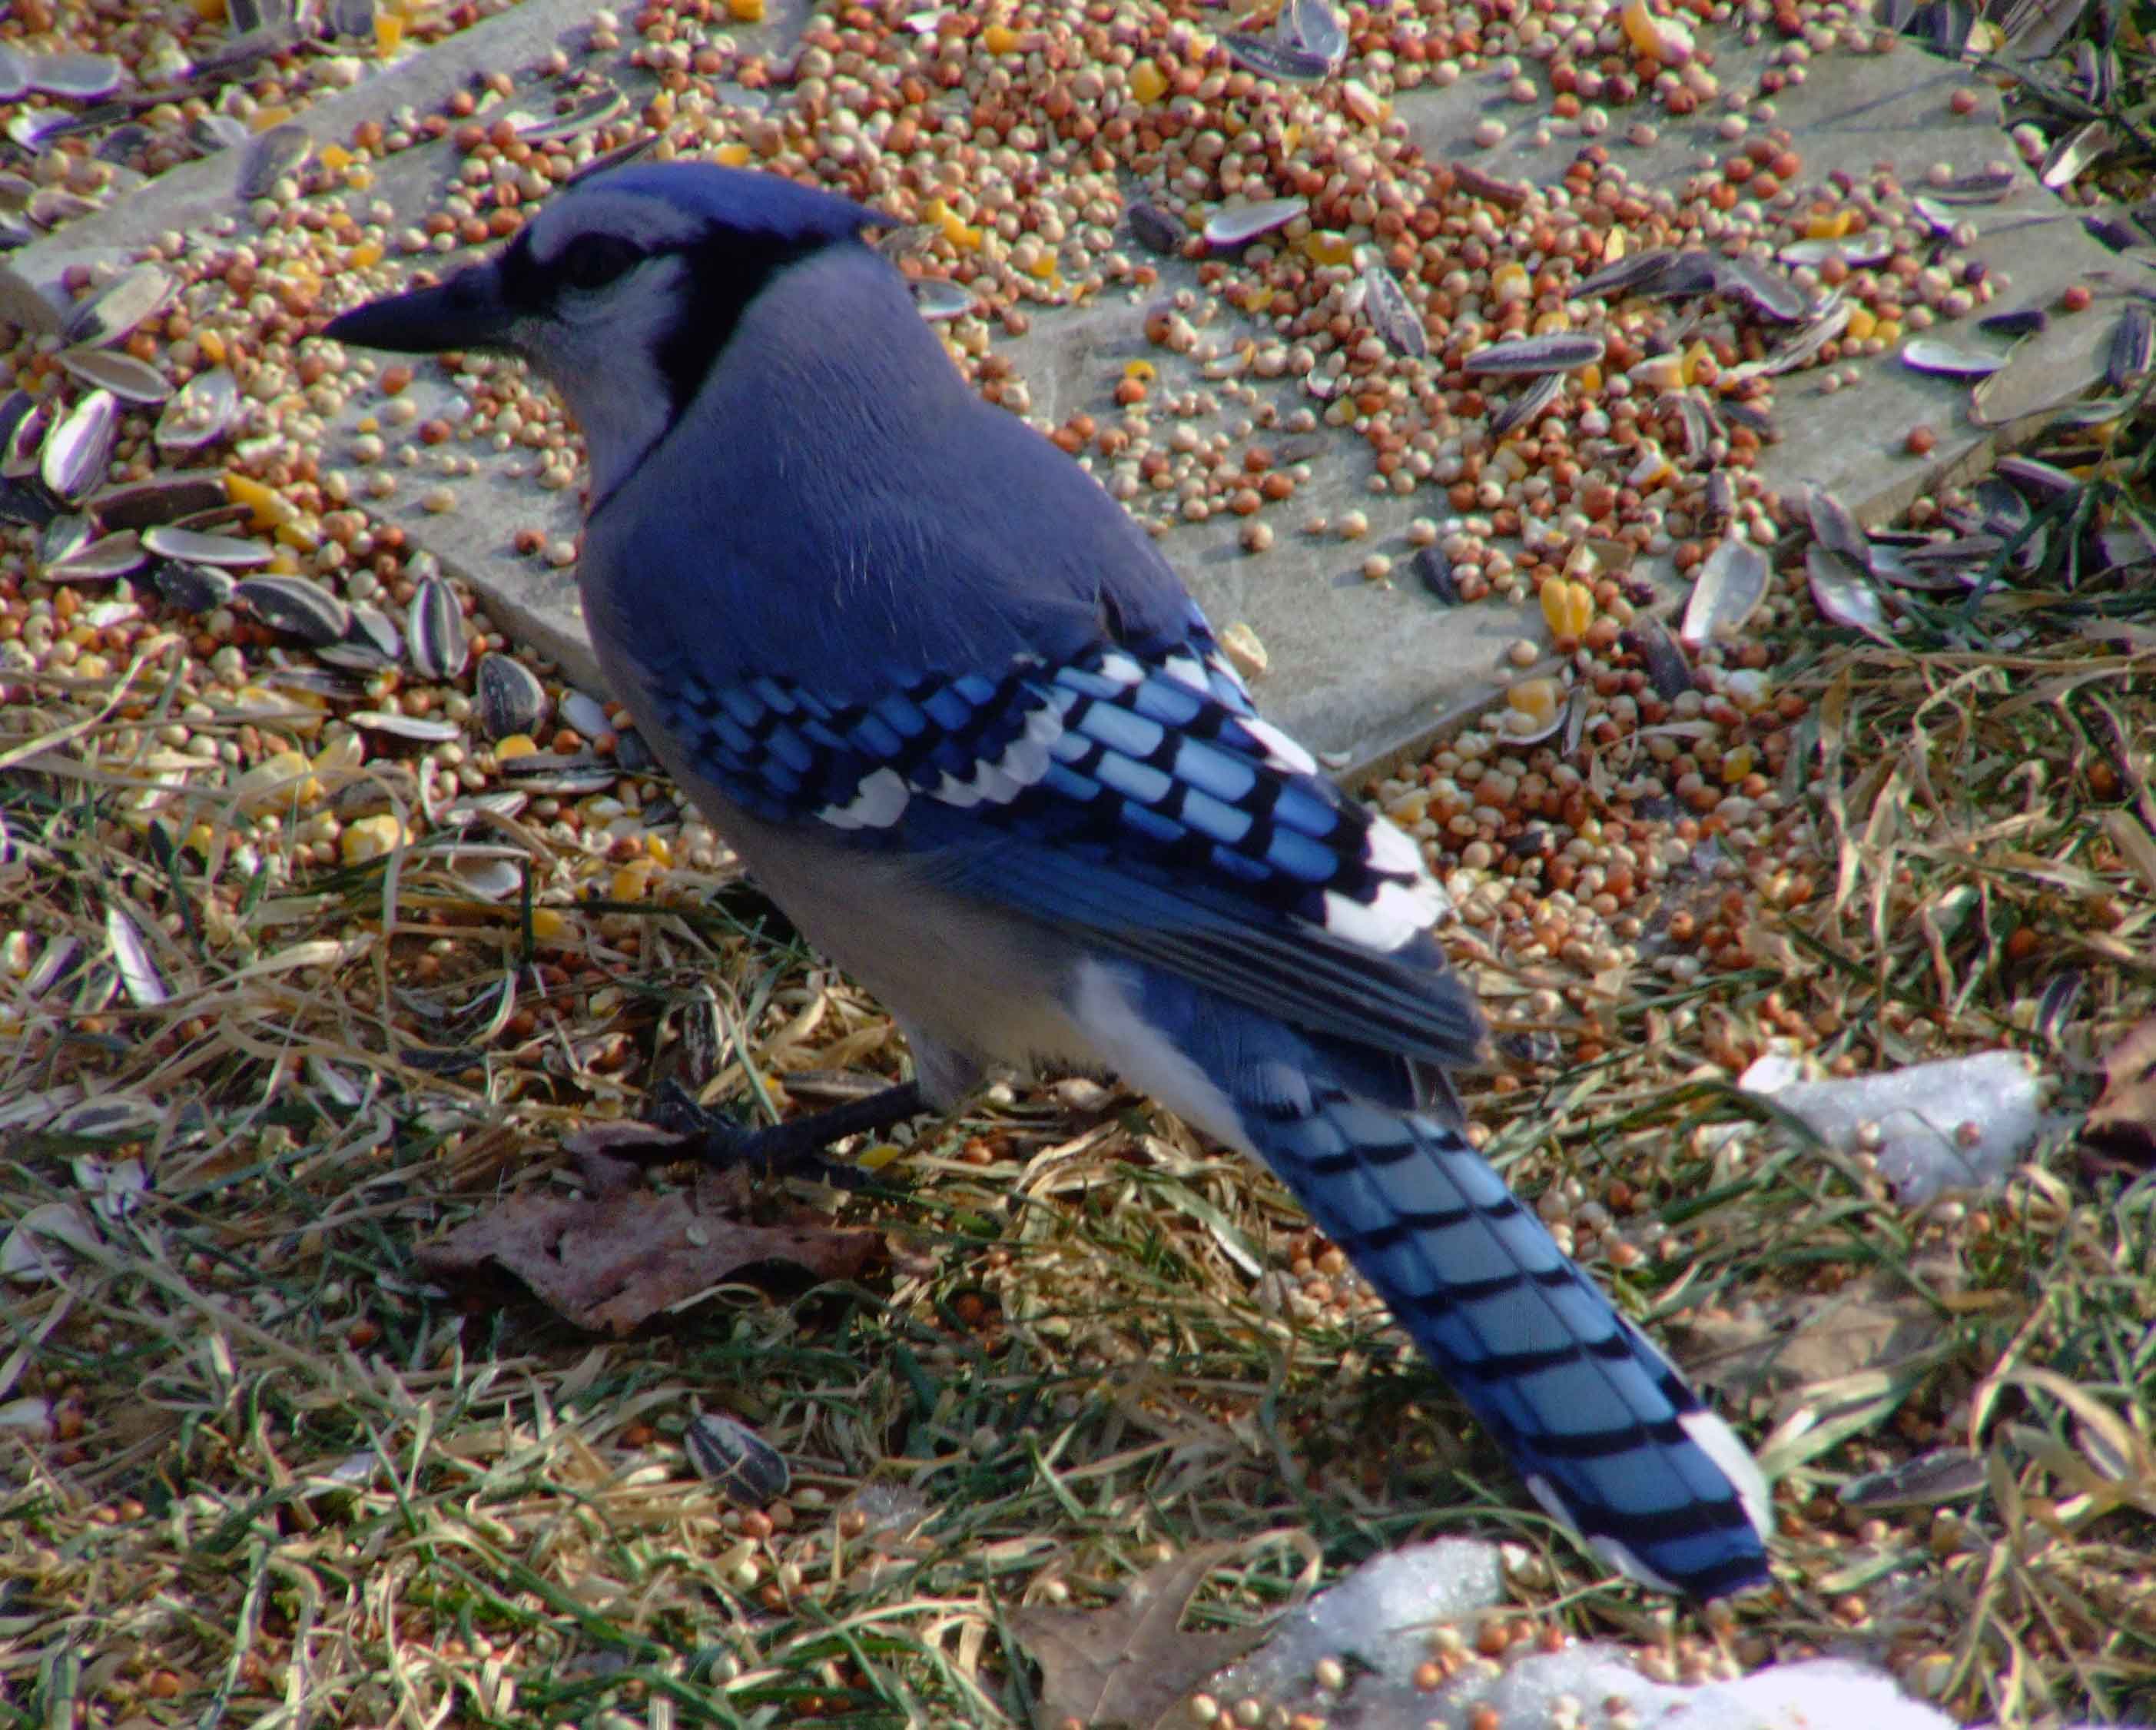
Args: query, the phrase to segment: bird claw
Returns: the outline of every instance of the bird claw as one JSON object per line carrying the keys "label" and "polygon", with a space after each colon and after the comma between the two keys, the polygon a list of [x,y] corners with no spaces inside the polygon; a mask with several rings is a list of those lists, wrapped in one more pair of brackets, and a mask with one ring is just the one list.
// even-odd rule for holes
{"label": "bird claw", "polygon": [[858,1190],[869,1183],[870,1175],[851,1163],[825,1158],[824,1149],[846,1135],[887,1126],[922,1109],[912,1086],[890,1088],[867,1099],[752,1130],[697,1102],[677,1081],[669,1077],[654,1093],[644,1120],[685,1138],[678,1156],[695,1159],[715,1171],[747,1169],[820,1182],[844,1190]]}

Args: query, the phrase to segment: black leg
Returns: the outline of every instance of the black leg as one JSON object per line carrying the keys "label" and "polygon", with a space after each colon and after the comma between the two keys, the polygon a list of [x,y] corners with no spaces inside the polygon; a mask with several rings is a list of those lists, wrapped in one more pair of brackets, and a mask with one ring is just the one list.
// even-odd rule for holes
{"label": "black leg", "polygon": [[748,1130],[696,1104],[678,1085],[670,1082],[662,1088],[649,1115],[652,1121],[690,1137],[676,1156],[695,1158],[717,1169],[747,1165],[819,1179],[843,1187],[859,1184],[864,1173],[821,1158],[822,1151],[832,1143],[848,1135],[883,1130],[930,1110],[916,1082],[893,1085],[863,1098],[758,1130]]}

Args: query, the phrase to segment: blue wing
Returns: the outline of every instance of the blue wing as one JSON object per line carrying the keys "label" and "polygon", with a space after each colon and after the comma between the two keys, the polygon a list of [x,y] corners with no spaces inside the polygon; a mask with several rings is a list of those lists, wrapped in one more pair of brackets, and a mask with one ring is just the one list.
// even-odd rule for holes
{"label": "blue wing", "polygon": [[757,676],[717,690],[687,677],[664,682],[658,723],[741,807],[767,821],[818,825],[835,842],[916,857],[926,878],[1085,935],[1090,943],[1158,965],[1312,1030],[1440,1064],[1461,1065],[1479,1055],[1480,1017],[1425,931],[1445,904],[1412,841],[1340,795],[1303,749],[1256,717],[1245,689],[1193,605],[1179,636],[1140,646],[1101,641],[1058,664],[1024,654],[993,672],[897,671],[867,700],[835,701],[799,678]]}

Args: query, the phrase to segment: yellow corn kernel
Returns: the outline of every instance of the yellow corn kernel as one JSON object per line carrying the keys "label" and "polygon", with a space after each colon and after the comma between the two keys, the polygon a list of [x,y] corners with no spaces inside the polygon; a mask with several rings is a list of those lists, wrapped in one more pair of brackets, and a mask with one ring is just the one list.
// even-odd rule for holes
{"label": "yellow corn kernel", "polygon": [[1525,681],[1507,693],[1507,703],[1515,711],[1528,717],[1538,725],[1546,725],[1554,718],[1562,693],[1558,682],[1553,678],[1544,677]]}
{"label": "yellow corn kernel", "polygon": [[1270,286],[1255,286],[1245,291],[1240,301],[1241,309],[1247,314],[1254,316],[1263,314],[1268,311],[1276,298],[1276,291]]}
{"label": "yellow corn kernel", "polygon": [[1719,769],[1720,777],[1726,785],[1736,785],[1753,771],[1757,759],[1756,749],[1750,744],[1743,744],[1726,753],[1722,758]]}
{"label": "yellow corn kernel", "polygon": [[1507,261],[1492,272],[1490,284],[1492,301],[1500,305],[1511,304],[1529,298],[1532,292],[1532,281],[1524,265],[1516,261]]}
{"label": "yellow corn kernel", "polygon": [[182,840],[182,847],[200,857],[207,858],[215,844],[216,832],[208,821],[198,821],[189,828]]}
{"label": "yellow corn kernel", "polygon": [[1650,358],[1632,368],[1629,375],[1636,384],[1655,392],[1669,392],[1681,389],[1685,384],[1683,357],[1677,354],[1666,353]]}
{"label": "yellow corn kernel", "polygon": [[383,249],[378,241],[367,239],[354,245],[346,255],[348,267],[357,270],[367,269],[380,262],[383,255]]}
{"label": "yellow corn kernel", "polygon": [[292,119],[295,111],[288,106],[280,104],[260,106],[249,120],[248,124],[250,130],[259,134]]}
{"label": "yellow corn kernel", "polygon": [[1702,367],[1714,364],[1714,353],[1705,340],[1697,340],[1683,353],[1682,367],[1682,382],[1687,385],[1696,383]]}
{"label": "yellow corn kernel", "polygon": [[228,789],[239,809],[250,815],[305,804],[308,787],[314,782],[306,758],[294,749],[277,751],[241,775]]}
{"label": "yellow corn kernel", "polygon": [[225,0],[193,0],[193,8],[200,18],[208,23],[220,23],[225,19],[227,13]]}
{"label": "yellow corn kernel", "polygon": [[638,902],[644,898],[653,867],[649,861],[634,861],[615,870],[610,878],[609,893],[612,899],[626,902]]}
{"label": "yellow corn kernel", "polygon": [[1301,245],[1306,255],[1314,263],[1320,265],[1337,265],[1348,264],[1352,257],[1353,246],[1345,236],[1332,232],[1314,230],[1304,238]]}
{"label": "yellow corn kernel", "polygon": [[1019,38],[1017,32],[1001,23],[990,24],[982,33],[983,45],[989,54],[999,56],[1010,54],[1019,46]]}
{"label": "yellow corn kernel", "polygon": [[1868,308],[1860,305],[1852,307],[1845,334],[1851,339],[1861,341],[1868,339],[1877,332],[1880,322],[1876,316]]}
{"label": "yellow corn kernel", "polygon": [[1872,335],[1883,344],[1891,347],[1902,340],[1903,333],[1902,322],[1897,318],[1879,320]]}
{"label": "yellow corn kernel", "polygon": [[279,574],[297,574],[300,568],[296,554],[290,547],[280,546],[275,548],[265,569],[270,573]]}
{"label": "yellow corn kernel", "polygon": [[747,166],[752,159],[752,152],[747,143],[737,141],[721,145],[715,153],[716,158],[723,167],[737,167]]}
{"label": "yellow corn kernel", "polygon": [[1598,396],[1604,381],[1603,369],[1599,363],[1592,363],[1578,370],[1577,376],[1582,397],[1590,400]]}
{"label": "yellow corn kernel", "polygon": [[374,23],[374,32],[377,54],[384,57],[392,53],[400,44],[405,28],[404,19],[396,14],[385,11],[377,14]]}
{"label": "yellow corn kernel", "polygon": [[223,476],[228,496],[234,502],[248,506],[252,514],[251,525],[258,528],[270,528],[291,522],[298,514],[293,506],[270,486],[242,474],[228,471]]}
{"label": "yellow corn kernel", "polygon": [[1151,382],[1157,375],[1157,369],[1152,363],[1142,358],[1127,363],[1124,371],[1125,377],[1142,382]]}
{"label": "yellow corn kernel", "polygon": [[1605,265],[1615,263],[1626,255],[1629,244],[1625,230],[1613,225],[1604,238],[1599,262]]}
{"label": "yellow corn kernel", "polygon": [[727,0],[728,10],[733,20],[737,23],[755,23],[763,22],[766,12],[764,0]]}
{"label": "yellow corn kernel", "polygon": [[318,773],[340,774],[357,769],[364,761],[365,740],[358,733],[352,732],[344,734],[322,749],[313,759],[313,765]]}
{"label": "yellow corn kernel", "polygon": [[1845,237],[1850,231],[1854,219],[1853,214],[1845,209],[1829,213],[1818,213],[1809,218],[1804,227],[1805,238],[1815,239],[1837,239]]}
{"label": "yellow corn kernel", "polygon": [[1549,335],[1566,332],[1573,329],[1573,322],[1568,312],[1563,308],[1552,308],[1537,315],[1531,323],[1531,333],[1537,335]]}
{"label": "yellow corn kernel", "polygon": [[645,836],[645,851],[654,864],[662,868],[670,868],[674,862],[674,852],[671,844],[665,836],[652,832]]}
{"label": "yellow corn kernel", "polygon": [[528,735],[521,733],[506,736],[495,744],[495,761],[502,762],[532,754],[538,749],[536,741]]}
{"label": "yellow corn kernel", "polygon": [[201,356],[213,365],[222,364],[228,357],[228,348],[222,336],[214,330],[199,330],[193,334]]}
{"label": "yellow corn kernel", "polygon": [[567,932],[568,922],[563,914],[556,909],[542,906],[531,909],[531,924],[533,937],[538,941],[552,941],[563,937]]}
{"label": "yellow corn kernel", "polygon": [[339,841],[340,853],[345,865],[356,866],[386,856],[410,840],[409,832],[396,815],[387,813],[357,819],[345,826]]}
{"label": "yellow corn kernel", "polygon": [[894,1143],[876,1143],[863,1150],[855,1156],[855,1163],[863,1169],[870,1171],[880,1171],[903,1156],[905,1150]]}
{"label": "yellow corn kernel", "polygon": [[1650,440],[1642,444],[1640,458],[1626,476],[1626,485],[1645,491],[1659,487],[1666,482],[1674,472],[1672,465],[1659,446]]}
{"label": "yellow corn kernel", "polygon": [[1546,581],[1540,590],[1541,608],[1553,636],[1577,639],[1584,635],[1594,619],[1594,600],[1592,590],[1585,583],[1562,579]]}
{"label": "yellow corn kernel", "polygon": [[1168,80],[1152,59],[1140,60],[1132,69],[1130,81],[1132,94],[1142,103],[1150,104],[1158,101],[1168,90]]}
{"label": "yellow corn kernel", "polygon": [[331,141],[322,147],[320,152],[320,158],[325,168],[333,172],[340,172],[357,160],[352,150],[339,143]]}
{"label": "yellow corn kernel", "polygon": [[1027,266],[1028,273],[1038,280],[1045,281],[1057,274],[1057,262],[1054,253],[1044,250]]}

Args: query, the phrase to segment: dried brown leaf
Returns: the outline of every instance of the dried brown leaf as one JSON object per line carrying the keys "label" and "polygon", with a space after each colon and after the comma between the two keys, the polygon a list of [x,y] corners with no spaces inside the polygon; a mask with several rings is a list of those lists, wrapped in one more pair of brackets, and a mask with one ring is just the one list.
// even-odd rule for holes
{"label": "dried brown leaf", "polygon": [[2089,1114],[2082,1131],[2083,1138],[2112,1157],[2145,1167],[2156,1164],[2156,1017],[2150,1017],[2133,1028],[2105,1057],[2105,1089]]}
{"label": "dried brown leaf", "polygon": [[470,1281],[497,1268],[512,1274],[563,1316],[588,1329],[624,1336],[655,1314],[755,1264],[791,1264],[823,1279],[855,1277],[880,1249],[876,1233],[811,1226],[769,1228],[747,1225],[703,1211],[690,1193],[634,1190],[583,1200],[518,1194],[416,1254],[423,1268],[435,1279]]}
{"label": "dried brown leaf", "polygon": [[1241,1551],[1239,1543],[1202,1545],[1139,1576],[1116,1604],[1086,1611],[1033,1605],[1018,1609],[1010,1617],[1013,1630],[1042,1670],[1042,1687],[1034,1722],[1045,1726],[1075,1721],[1096,1730],[1157,1730],[1204,1679],[1234,1661],[1264,1636],[1261,1627],[1229,1632],[1189,1632],[1178,1626],[1190,1601],[1208,1573]]}

